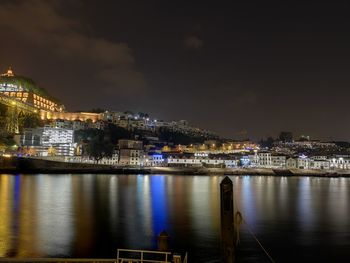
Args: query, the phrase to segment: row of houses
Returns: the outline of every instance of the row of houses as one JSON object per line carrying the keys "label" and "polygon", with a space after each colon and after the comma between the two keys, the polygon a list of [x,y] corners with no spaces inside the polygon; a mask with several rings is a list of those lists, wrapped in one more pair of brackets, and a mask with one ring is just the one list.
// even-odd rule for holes
{"label": "row of houses", "polygon": [[243,166],[255,167],[268,168],[276,168],[299,169],[350,169],[350,160],[349,156],[313,156],[309,157],[304,155],[294,156],[280,155],[274,154],[270,152],[256,152],[255,154],[249,155],[243,157]]}
{"label": "row of houses", "polygon": [[[103,159],[99,161],[101,164],[118,165],[145,166],[196,166],[219,167],[227,167],[231,168],[236,167],[275,168],[300,169],[350,169],[350,160],[349,156],[314,156],[308,157],[304,155],[296,156],[287,155],[264,151],[255,150],[250,154],[241,153],[225,154],[211,154],[211,151],[184,152],[180,151],[176,153],[166,151],[162,152],[159,148],[151,150],[143,145],[142,141],[134,140],[120,140],[112,157]],[[74,141],[74,130],[48,126],[40,128],[28,129],[21,135],[18,143],[24,150],[23,154],[34,156],[65,156],[67,161],[78,162],[95,162],[94,160],[82,155],[78,145]]]}

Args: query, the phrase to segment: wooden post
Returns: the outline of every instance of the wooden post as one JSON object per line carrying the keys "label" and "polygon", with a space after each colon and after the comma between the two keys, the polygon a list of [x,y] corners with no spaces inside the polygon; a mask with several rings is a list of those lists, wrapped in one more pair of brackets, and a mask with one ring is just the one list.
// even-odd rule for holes
{"label": "wooden post", "polygon": [[158,250],[164,252],[168,251],[169,250],[168,246],[168,242],[169,236],[165,230],[164,230],[159,234],[158,239]]}
{"label": "wooden post", "polygon": [[231,180],[226,176],[222,181],[220,185],[220,189],[221,215],[221,254],[223,263],[232,263],[235,261],[234,256],[235,258],[234,237],[234,217],[233,212],[234,214],[233,199],[233,185]]}

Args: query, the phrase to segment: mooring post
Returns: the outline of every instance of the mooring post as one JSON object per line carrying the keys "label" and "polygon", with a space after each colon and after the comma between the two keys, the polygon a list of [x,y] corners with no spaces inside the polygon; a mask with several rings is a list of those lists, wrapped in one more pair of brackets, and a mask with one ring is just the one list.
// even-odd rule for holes
{"label": "mooring post", "polygon": [[163,252],[167,252],[169,248],[168,245],[169,236],[165,230],[164,230],[159,234],[158,239],[158,250]]}
{"label": "mooring post", "polygon": [[234,218],[233,195],[233,185],[231,181],[227,175],[220,184],[220,191],[221,213],[221,254],[223,263],[233,263],[235,260],[234,236]]}

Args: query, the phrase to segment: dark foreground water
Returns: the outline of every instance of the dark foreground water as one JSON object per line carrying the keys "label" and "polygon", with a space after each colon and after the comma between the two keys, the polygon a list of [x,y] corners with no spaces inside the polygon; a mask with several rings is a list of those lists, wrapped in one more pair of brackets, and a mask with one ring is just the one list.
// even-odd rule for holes
{"label": "dark foreground water", "polygon": [[[117,248],[156,249],[156,235],[164,229],[171,235],[171,248],[178,251],[188,251],[190,262],[219,262],[219,184],[223,177],[219,176],[138,175],[0,175],[0,257],[115,257]],[[238,176],[231,178],[234,183],[236,205],[242,212],[250,227],[277,262],[350,262],[350,179],[342,178],[331,178]],[[238,256],[239,262],[269,262],[268,259],[248,232],[246,227],[242,226],[240,251]]]}

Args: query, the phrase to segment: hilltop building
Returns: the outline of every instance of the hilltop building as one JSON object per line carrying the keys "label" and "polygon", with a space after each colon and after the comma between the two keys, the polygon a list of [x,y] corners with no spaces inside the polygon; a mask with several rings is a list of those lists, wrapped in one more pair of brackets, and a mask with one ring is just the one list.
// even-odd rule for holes
{"label": "hilltop building", "polygon": [[0,75],[0,94],[11,98],[34,107],[39,111],[48,112],[60,112],[64,111],[64,105],[62,104],[56,99],[50,95],[49,95],[47,91],[41,87],[40,87],[31,79],[26,77],[15,75],[12,69],[10,67],[6,73]]}

